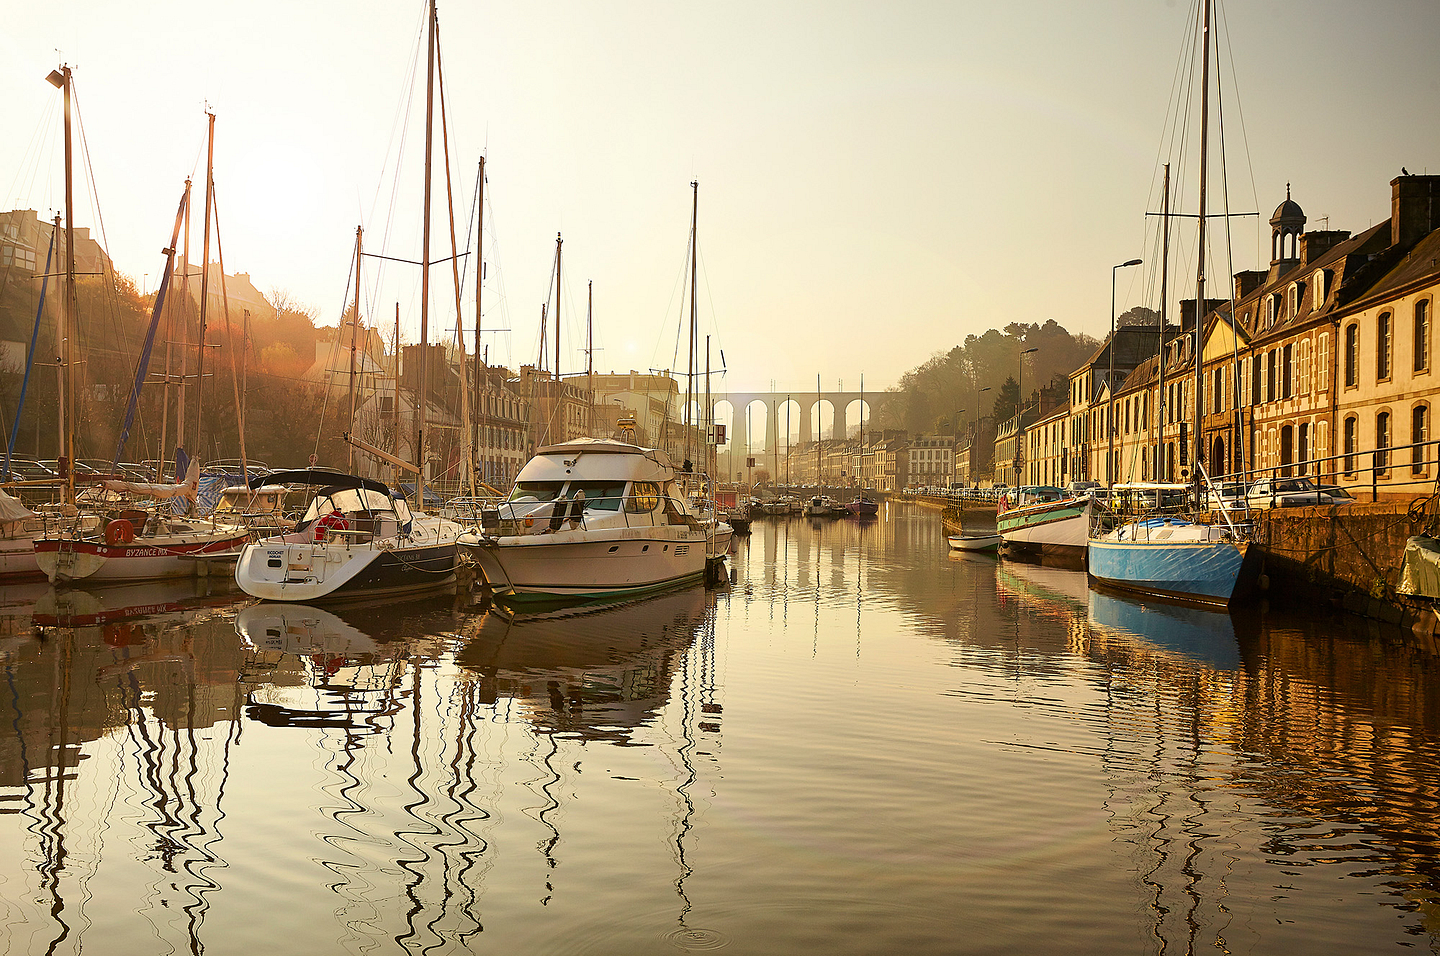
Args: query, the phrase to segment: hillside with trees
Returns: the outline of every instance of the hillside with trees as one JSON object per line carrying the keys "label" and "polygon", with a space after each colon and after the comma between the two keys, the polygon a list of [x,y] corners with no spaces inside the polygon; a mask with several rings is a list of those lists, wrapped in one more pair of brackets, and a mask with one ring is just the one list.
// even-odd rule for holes
{"label": "hillside with trees", "polygon": [[1002,420],[1014,415],[1021,386],[1020,357],[1023,350],[1035,348],[1039,351],[1026,357],[1022,383],[1028,404],[1042,389],[1062,402],[1068,392],[1068,374],[1086,362],[1102,344],[1100,340],[1084,334],[1073,334],[1051,319],[1042,324],[1009,323],[1003,331],[992,328],[981,335],[971,335],[947,352],[940,352],[901,377],[876,425],[907,429],[911,434],[952,433],[987,415]]}

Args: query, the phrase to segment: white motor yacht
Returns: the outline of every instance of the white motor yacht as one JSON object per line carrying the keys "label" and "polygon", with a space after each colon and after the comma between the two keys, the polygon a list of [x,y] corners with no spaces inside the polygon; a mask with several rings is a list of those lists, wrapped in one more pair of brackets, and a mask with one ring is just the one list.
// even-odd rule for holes
{"label": "white motor yacht", "polygon": [[678,485],[676,471],[665,452],[614,440],[585,438],[540,448],[520,472],[510,496],[496,508],[484,511],[480,529],[461,536],[461,547],[477,561],[498,602],[518,607],[563,601],[592,602],[625,599],[702,580],[710,561],[719,561],[733,529],[724,522],[708,522],[693,513]]}

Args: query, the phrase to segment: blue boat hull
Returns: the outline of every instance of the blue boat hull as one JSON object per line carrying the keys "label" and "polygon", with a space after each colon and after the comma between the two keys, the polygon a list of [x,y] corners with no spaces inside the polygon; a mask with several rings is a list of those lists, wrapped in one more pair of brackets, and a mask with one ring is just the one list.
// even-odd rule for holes
{"label": "blue boat hull", "polygon": [[1112,541],[1091,539],[1088,546],[1088,568],[1090,576],[1099,583],[1124,590],[1210,605],[1227,606],[1244,596],[1248,577],[1245,573],[1248,544],[1225,541]]}

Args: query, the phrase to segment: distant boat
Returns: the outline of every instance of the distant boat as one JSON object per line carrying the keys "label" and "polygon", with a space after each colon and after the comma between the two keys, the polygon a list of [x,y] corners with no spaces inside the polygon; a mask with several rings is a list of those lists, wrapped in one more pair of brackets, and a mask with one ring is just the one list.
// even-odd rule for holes
{"label": "distant boat", "polygon": [[995,550],[1004,540],[1003,536],[998,534],[965,534],[949,536],[948,541],[950,550],[972,552]]}
{"label": "distant boat", "polygon": [[852,516],[862,518],[873,518],[878,515],[879,503],[863,495],[859,495],[848,503],[847,508]]}

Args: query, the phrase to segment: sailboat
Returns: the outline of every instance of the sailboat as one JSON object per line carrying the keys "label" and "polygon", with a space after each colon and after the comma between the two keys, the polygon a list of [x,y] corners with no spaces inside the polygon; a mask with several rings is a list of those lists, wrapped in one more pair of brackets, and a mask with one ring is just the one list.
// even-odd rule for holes
{"label": "sailboat", "polygon": [[[200,562],[233,557],[250,536],[246,528],[201,518],[175,515],[154,506],[155,501],[184,496],[194,502],[198,494],[198,465],[183,482],[172,484],[136,483],[111,479],[75,498],[73,470],[66,485],[66,501],[78,512],[60,526],[34,538],[35,563],[54,585],[83,580],[118,582],[195,575]],[[189,186],[187,182],[177,213],[151,317],[110,473],[116,474],[135,415],[172,272],[181,226],[188,208]],[[73,226],[70,195],[69,114],[71,75],[68,66],[58,73],[66,98],[67,288],[66,305],[67,324],[74,319],[74,246],[68,234]],[[62,442],[66,458],[73,462],[75,419],[73,402],[70,413],[63,421]],[[213,199],[213,177],[207,167],[207,250],[209,209]],[[71,358],[62,357],[62,371],[68,376],[64,392],[74,387],[68,380]],[[214,114],[210,114],[210,140],[213,154]],[[66,350],[73,335],[73,328],[65,336]]]}
{"label": "sailboat", "polygon": [[1203,441],[1201,426],[1204,381],[1202,373],[1206,236],[1206,191],[1211,19],[1211,0],[1204,0],[1202,35],[1203,42],[1201,109],[1197,292],[1194,312],[1194,386],[1191,437],[1196,474],[1192,486],[1194,499],[1188,515],[1150,513],[1119,515],[1093,529],[1088,542],[1088,572],[1092,581],[1121,589],[1195,603],[1226,606],[1245,597],[1253,572],[1253,560],[1247,561],[1251,545],[1244,531],[1225,518],[1221,524],[1203,523],[1197,517],[1206,509],[1201,456]]}
{"label": "sailboat", "polygon": [[[267,600],[309,603],[417,593],[453,584],[458,563],[457,540],[463,529],[458,522],[412,510],[405,497],[377,479],[314,467],[254,476],[248,481],[251,489],[271,485],[299,485],[313,490],[305,513],[291,531],[254,541],[243,549],[234,569],[236,584],[248,594]],[[431,188],[435,85],[439,45],[435,3],[429,0],[427,34],[428,58],[424,180],[420,336],[422,348],[428,342]],[[424,461],[428,362],[422,353],[416,409],[416,462],[412,464],[347,434],[350,444],[416,475],[416,502],[423,508],[425,493]]]}

